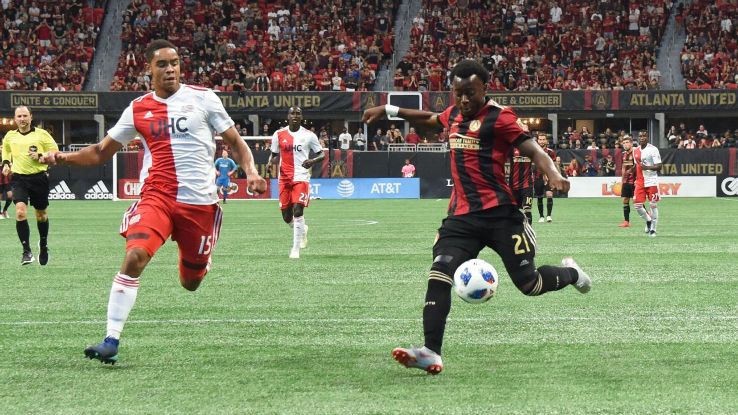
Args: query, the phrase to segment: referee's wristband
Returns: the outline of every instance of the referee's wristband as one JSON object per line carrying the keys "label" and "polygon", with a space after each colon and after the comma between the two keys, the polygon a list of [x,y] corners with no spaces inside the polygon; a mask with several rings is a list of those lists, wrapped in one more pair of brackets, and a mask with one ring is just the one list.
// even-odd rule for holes
{"label": "referee's wristband", "polygon": [[5,166],[10,166],[10,161],[8,160],[3,160],[2,163],[3,168]]}
{"label": "referee's wristband", "polygon": [[394,105],[386,104],[385,107],[385,112],[388,117],[397,117],[399,112],[399,107]]}

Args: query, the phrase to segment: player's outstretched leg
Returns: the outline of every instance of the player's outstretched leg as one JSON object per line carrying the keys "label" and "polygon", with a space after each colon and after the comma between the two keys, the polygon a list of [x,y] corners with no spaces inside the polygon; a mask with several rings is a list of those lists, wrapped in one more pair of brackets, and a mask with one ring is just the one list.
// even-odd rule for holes
{"label": "player's outstretched leg", "polygon": [[586,293],[590,291],[592,284],[591,278],[581,268],[572,257],[566,257],[562,259],[562,266],[572,268],[577,271],[578,277],[574,285],[577,290],[582,293]]}
{"label": "player's outstretched leg", "polygon": [[419,348],[412,346],[409,348],[396,348],[392,350],[392,355],[395,360],[407,368],[415,368],[423,370],[430,374],[435,375],[440,373],[443,369],[443,365],[441,356],[426,347]]}
{"label": "player's outstretched leg", "polygon": [[100,360],[102,363],[114,365],[118,359],[118,350],[119,340],[112,337],[106,337],[102,342],[96,345],[90,346],[84,349],[84,353],[87,358]]}

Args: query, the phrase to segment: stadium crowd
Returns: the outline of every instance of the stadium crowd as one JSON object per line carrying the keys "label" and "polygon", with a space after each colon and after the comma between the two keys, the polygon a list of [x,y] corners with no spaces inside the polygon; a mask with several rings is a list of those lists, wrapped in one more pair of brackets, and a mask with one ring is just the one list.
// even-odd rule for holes
{"label": "stadium crowd", "polygon": [[448,72],[462,58],[472,58],[482,61],[491,73],[490,89],[500,91],[646,89],[658,89],[661,74],[655,67],[656,55],[672,4],[670,0],[658,0],[642,3],[624,0],[528,1],[459,0],[449,3],[438,0],[424,0],[423,10],[413,21],[410,52],[397,66],[394,85],[396,90],[449,90]]}
{"label": "stadium crowd", "polygon": [[167,38],[179,47],[183,62],[182,76],[185,83],[201,85],[224,91],[356,91],[372,89],[379,66],[391,58],[393,51],[393,22],[399,0],[380,0],[356,2],[329,2],[310,0],[304,2],[227,0],[208,2],[185,0],[134,0],[125,13],[122,36],[123,46],[116,73],[111,86],[111,90],[149,90],[150,79],[144,71],[143,47],[153,38]]}
{"label": "stadium crowd", "polygon": [[695,0],[688,7],[684,7],[679,14],[679,22],[684,25],[687,35],[685,43],[681,53],[681,67],[687,89],[738,89],[738,34],[735,29],[738,22],[738,5],[733,1],[720,0],[716,1]]}
{"label": "stadium crowd", "polygon": [[94,52],[98,31],[104,15],[105,1],[69,0],[63,2],[47,0],[1,0],[0,24],[2,36],[0,43],[0,89],[50,91],[81,90]]}

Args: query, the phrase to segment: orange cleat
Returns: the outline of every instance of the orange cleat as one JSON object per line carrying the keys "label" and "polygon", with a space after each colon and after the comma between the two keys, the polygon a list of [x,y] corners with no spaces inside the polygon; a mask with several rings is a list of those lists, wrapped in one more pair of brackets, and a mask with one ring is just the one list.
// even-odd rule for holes
{"label": "orange cleat", "polygon": [[630,222],[628,221],[623,221],[622,223],[617,226],[624,228],[630,227]]}

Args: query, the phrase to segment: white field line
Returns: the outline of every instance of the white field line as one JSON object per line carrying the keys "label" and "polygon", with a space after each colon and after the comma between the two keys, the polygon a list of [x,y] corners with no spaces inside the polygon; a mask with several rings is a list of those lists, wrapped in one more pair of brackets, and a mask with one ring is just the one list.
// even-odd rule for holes
{"label": "white field line", "polygon": [[[421,322],[422,318],[342,318],[284,319],[260,319],[164,319],[142,320],[130,320],[126,324],[143,324],[150,325],[167,324],[188,325],[211,324],[263,324],[286,323],[314,324],[333,323],[356,323]],[[608,321],[612,320],[634,322],[680,321],[695,322],[724,321],[738,321],[738,316],[598,316],[596,317],[566,317],[534,318],[512,318],[506,317],[483,319],[485,318],[459,318],[449,319],[449,322],[483,322],[487,323],[496,321],[503,322],[538,322],[542,323],[556,321]],[[103,320],[24,320],[22,321],[0,321],[0,326],[64,325],[76,325],[105,324]]]}

